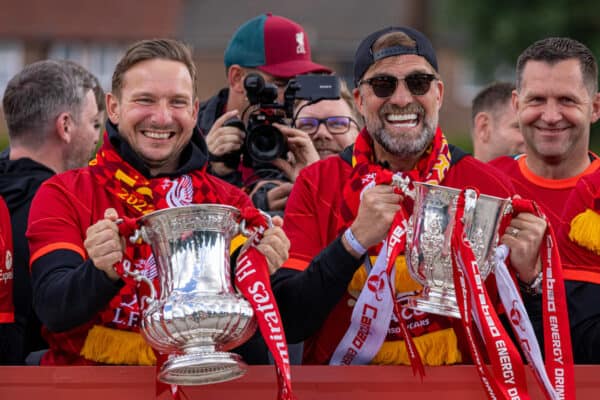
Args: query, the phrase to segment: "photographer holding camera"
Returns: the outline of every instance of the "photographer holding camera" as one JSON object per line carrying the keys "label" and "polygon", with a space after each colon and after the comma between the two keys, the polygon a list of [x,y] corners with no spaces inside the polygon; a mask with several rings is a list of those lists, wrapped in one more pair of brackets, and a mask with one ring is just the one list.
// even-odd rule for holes
{"label": "photographer holding camera", "polygon": [[[258,16],[246,22],[236,31],[225,52],[225,65],[227,69],[228,87],[201,105],[198,118],[198,127],[205,137],[211,158],[210,173],[248,191],[257,207],[270,211],[282,211],[294,179],[277,167],[282,165],[289,174],[319,159],[307,133],[289,127],[283,110],[278,110],[269,121],[269,126],[280,131],[294,160],[286,165],[287,152],[271,162],[243,161],[247,131],[245,123],[252,124],[248,114],[242,115],[250,104],[244,83],[248,74],[256,74],[271,88],[270,84],[277,88],[275,98],[270,98],[270,103],[282,104],[284,92],[291,78],[308,73],[331,73],[329,69],[311,61],[309,41],[302,27],[291,20],[268,13]],[[259,107],[266,103],[260,98]],[[268,95],[273,95],[269,88]]]}

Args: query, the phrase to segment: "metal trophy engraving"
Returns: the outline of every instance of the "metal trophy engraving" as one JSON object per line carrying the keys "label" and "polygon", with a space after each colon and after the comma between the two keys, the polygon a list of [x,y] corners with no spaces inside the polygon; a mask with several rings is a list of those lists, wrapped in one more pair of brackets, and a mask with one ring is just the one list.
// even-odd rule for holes
{"label": "metal trophy engraving", "polygon": [[[454,226],[457,199],[461,191],[457,189],[423,183],[415,182],[415,200],[413,213],[410,219],[407,234],[406,259],[409,272],[413,278],[423,286],[422,292],[408,300],[408,307],[422,311],[457,318],[461,318],[456,299],[453,277],[453,270],[451,258],[451,237]],[[503,199],[491,196],[482,195],[477,199],[475,192],[468,189],[465,195],[467,204],[464,215],[465,221],[465,231],[480,269],[481,277],[485,280],[494,267],[493,257],[499,239],[498,230],[502,217],[512,209],[510,199]]]}
{"label": "metal trophy engraving", "polygon": [[227,381],[241,376],[247,371],[247,366],[238,355],[226,351],[245,342],[256,331],[256,323],[251,305],[240,295],[236,293],[232,285],[230,262],[230,244],[233,237],[244,230],[244,223],[238,225],[240,211],[233,207],[215,204],[200,204],[160,210],[141,217],[138,222],[140,228],[136,233],[151,247],[157,266],[157,273],[160,286],[160,297],[150,294],[147,307],[142,311],[141,332],[151,346],[160,351],[171,355],[161,368],[159,379],[168,384],[197,385]]}

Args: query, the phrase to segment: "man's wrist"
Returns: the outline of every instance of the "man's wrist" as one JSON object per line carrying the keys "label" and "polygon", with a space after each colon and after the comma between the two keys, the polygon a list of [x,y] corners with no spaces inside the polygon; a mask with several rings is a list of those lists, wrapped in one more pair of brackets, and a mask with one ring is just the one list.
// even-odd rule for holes
{"label": "man's wrist", "polygon": [[348,252],[352,254],[355,258],[359,258],[363,256],[367,251],[367,250],[355,237],[351,229],[352,228],[347,228],[342,237],[342,243]]}
{"label": "man's wrist", "polygon": [[543,275],[541,271],[529,282],[523,282],[517,275],[517,280],[521,291],[530,295],[538,295],[542,293],[542,287]]}
{"label": "man's wrist", "polygon": [[209,162],[210,166],[210,171],[213,175],[221,177],[221,176],[225,176],[235,171],[234,169],[228,168],[224,162],[215,161],[211,161]]}

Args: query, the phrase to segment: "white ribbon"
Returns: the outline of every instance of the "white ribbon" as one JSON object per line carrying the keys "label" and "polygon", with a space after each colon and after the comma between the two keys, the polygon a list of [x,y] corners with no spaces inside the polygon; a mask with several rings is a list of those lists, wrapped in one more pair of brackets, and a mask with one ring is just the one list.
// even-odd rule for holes
{"label": "white ribbon", "polygon": [[390,280],[394,280],[395,268],[390,277],[386,274],[387,244],[384,240],[381,250],[360,294],[353,309],[350,326],[337,347],[330,361],[330,365],[362,365],[369,364],[381,347],[386,337],[393,312],[393,305],[394,299],[390,289]]}
{"label": "white ribbon", "polygon": [[505,259],[509,254],[509,248],[505,245],[501,245],[497,247],[494,260],[495,264],[495,276],[500,298],[507,313],[513,331],[517,337],[524,354],[537,377],[538,381],[542,383],[548,395],[554,400],[559,398],[552,385],[546,372],[540,348],[533,328],[519,292],[515,286],[505,263]]}

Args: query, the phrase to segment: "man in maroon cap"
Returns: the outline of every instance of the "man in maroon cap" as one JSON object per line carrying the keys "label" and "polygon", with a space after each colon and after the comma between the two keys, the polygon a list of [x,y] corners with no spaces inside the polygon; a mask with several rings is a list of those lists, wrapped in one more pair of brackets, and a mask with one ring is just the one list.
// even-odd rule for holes
{"label": "man in maroon cap", "polygon": [[[256,173],[253,166],[240,165],[240,151],[246,135],[241,124],[234,126],[226,123],[234,118],[241,119],[248,115],[243,115],[249,104],[244,86],[244,78],[251,73],[257,73],[268,83],[274,84],[277,88],[279,104],[283,101],[283,94],[289,80],[298,75],[313,73],[331,73],[329,69],[312,61],[309,41],[304,29],[298,24],[286,18],[268,13],[256,17],[246,22],[237,30],[226,48],[224,58],[227,74],[228,87],[221,90],[218,94],[201,104],[198,119],[198,127],[205,137],[211,157],[210,168],[211,173],[235,185],[249,190],[257,207],[271,211],[283,209],[292,184],[285,181],[285,175],[274,168],[268,168],[273,174],[266,176]],[[285,135],[299,167],[318,160],[318,154],[311,144],[310,137],[301,131],[277,124],[276,127]],[[263,181],[257,185],[257,180]]]}

